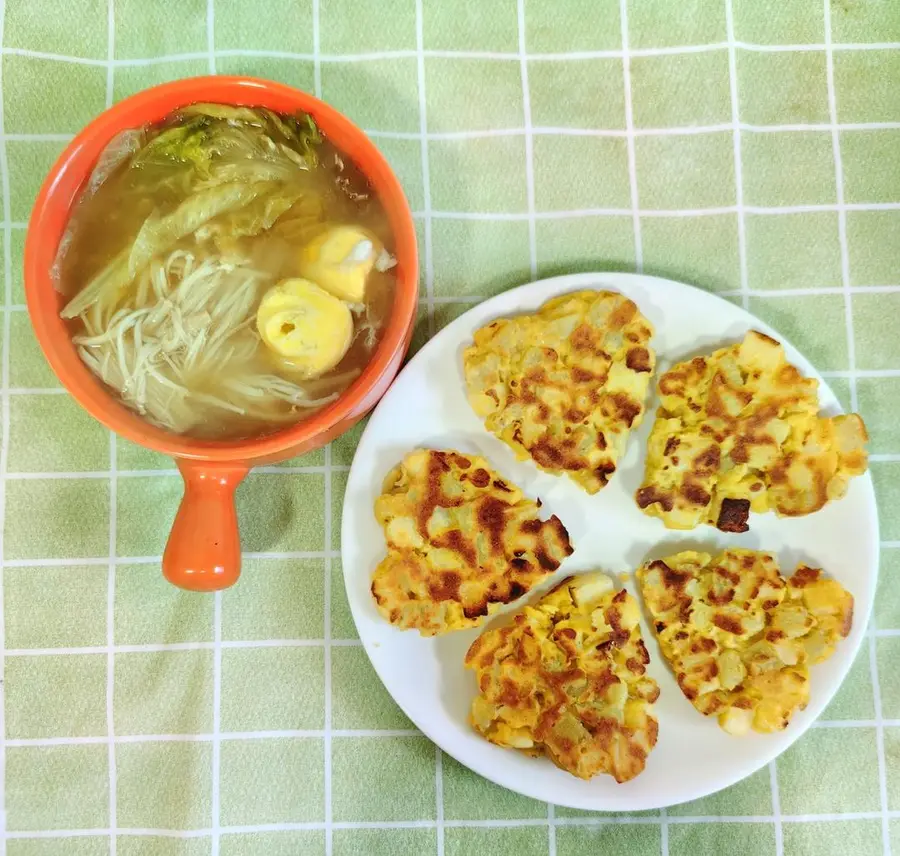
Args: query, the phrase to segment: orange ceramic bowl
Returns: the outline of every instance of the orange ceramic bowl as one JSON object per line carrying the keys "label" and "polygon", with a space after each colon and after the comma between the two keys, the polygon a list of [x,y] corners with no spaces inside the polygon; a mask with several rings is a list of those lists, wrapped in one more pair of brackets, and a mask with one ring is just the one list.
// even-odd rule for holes
{"label": "orange ceramic bowl", "polygon": [[[121,102],[99,116],[76,137],[53,166],[38,195],[27,231],[24,265],[27,305],[39,344],[59,380],[85,410],[116,433],[140,445],[174,457],[185,482],[185,492],[163,556],[163,573],[171,582],[188,589],[212,591],[234,584],[240,572],[241,554],[233,490],[252,466],[280,461],[320,447],[347,430],[375,405],[393,380],[409,346],[417,306],[417,253],[413,219],[399,182],[382,155],[362,131],[334,109],[310,95],[276,82],[240,77],[210,76],[177,81],[151,88]],[[365,173],[387,213],[395,239],[396,291],[391,315],[381,342],[359,378],[333,403],[293,426],[256,439],[230,442],[201,441],[173,434],[151,425],[121,404],[82,363],[71,340],[71,331],[59,315],[64,301],[54,287],[50,271],[72,210],[102,150],[118,132],[160,120],[177,108],[199,101],[266,107],[279,112],[303,111],[312,115],[326,136]]]}

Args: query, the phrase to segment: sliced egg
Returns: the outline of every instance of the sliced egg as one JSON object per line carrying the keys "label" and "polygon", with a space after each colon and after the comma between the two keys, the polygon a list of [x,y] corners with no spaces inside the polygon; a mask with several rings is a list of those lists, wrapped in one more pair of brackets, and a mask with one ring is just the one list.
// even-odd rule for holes
{"label": "sliced egg", "polygon": [[263,297],[257,312],[257,328],[264,343],[285,367],[308,379],[318,377],[336,366],[348,351],[353,338],[353,318],[347,305],[312,282],[305,279],[297,278],[284,281],[269,289]]}
{"label": "sliced egg", "polygon": [[384,250],[377,240],[363,229],[353,226],[333,226],[321,232],[301,249],[299,261],[299,272],[302,276],[312,280],[336,297],[351,303],[358,304],[364,301],[367,278]]}

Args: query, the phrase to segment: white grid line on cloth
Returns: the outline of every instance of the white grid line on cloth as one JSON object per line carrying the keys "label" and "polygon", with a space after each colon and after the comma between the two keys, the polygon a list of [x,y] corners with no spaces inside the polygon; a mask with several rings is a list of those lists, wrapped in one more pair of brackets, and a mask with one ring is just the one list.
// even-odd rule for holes
{"label": "white grid line on cloth", "polygon": [[[162,477],[175,477],[179,475],[178,469],[118,471],[113,472],[112,461],[109,471],[58,471],[36,472],[12,472],[5,474],[8,481],[58,480],[100,480],[114,477],[135,479]],[[286,468],[285,467],[254,467],[254,472],[268,474],[327,474],[326,467],[306,467]],[[900,453],[873,453],[868,456],[869,461],[900,461]],[[475,300],[459,300],[450,298],[438,302],[442,304],[469,303],[480,302]],[[806,296],[808,290],[799,290],[786,295],[779,293],[779,296]],[[333,472],[348,472],[350,467],[334,465]],[[47,390],[29,390],[28,394],[38,395],[44,394]],[[322,555],[327,557],[341,551],[326,550]],[[842,294],[844,289],[836,289],[826,292],[832,294]],[[892,287],[890,294],[900,292],[900,287]],[[739,291],[731,291],[729,295],[738,296],[744,293]],[[750,292],[755,296],[759,296],[761,292]],[[22,394],[23,390],[17,390],[15,394]],[[856,372],[852,372],[852,376],[858,376]],[[851,377],[851,371],[846,376]],[[769,296],[766,291],[764,295]]]}
{"label": "white grid line on cloth", "polygon": [[[276,729],[272,730],[237,732],[166,734],[147,734],[117,735],[114,742],[121,744],[182,743],[214,743],[219,740],[228,741],[261,740],[300,738],[311,738],[324,739],[328,733],[338,737],[379,739],[401,737],[423,737],[422,733],[415,729],[343,729],[339,730],[319,729]],[[108,738],[103,735],[67,738],[12,738],[5,740],[6,745],[19,748],[57,746],[92,745],[104,744]]]}
{"label": "white grid line on cloth", "polygon": [[735,43],[733,8],[732,0],[724,0],[724,6],[728,47],[729,82],[730,90],[734,160],[734,174],[739,268],[741,303],[746,311],[749,307],[749,292],[745,218],[744,207],[742,147],[739,103],[739,89]]}
{"label": "white grid line on cloth", "polygon": [[631,78],[631,56],[629,50],[629,40],[627,0],[619,0],[621,30],[625,125],[626,148],[633,226],[635,261],[636,271],[643,272],[643,257],[639,197],[635,148],[635,135]]}
{"label": "white grid line on cloth", "polygon": [[[642,137],[672,137],[695,136],[732,132],[736,126],[741,131],[760,134],[791,133],[795,132],[830,133],[836,127],[839,132],[848,131],[900,130],[900,121],[891,121],[860,123],[830,123],[757,125],[732,121],[710,125],[696,125],[653,127],[643,127],[629,126],[626,117],[626,127],[605,129],[557,126],[525,125],[519,127],[467,130],[424,132],[363,129],[365,134],[374,139],[403,140],[414,141],[424,137],[427,141],[476,140],[522,136],[560,136],[617,138]],[[12,133],[3,135],[7,141],[26,142],[67,142],[75,138],[73,133]]]}
{"label": "white grid line on cloth", "polygon": [[[115,739],[114,704],[115,680],[115,596],[116,574],[117,520],[117,438],[115,432],[109,430],[109,470],[110,488],[109,492],[110,512],[106,619],[107,623],[107,672],[106,695],[107,747],[109,786],[109,823],[110,827],[109,850],[110,856],[116,856],[117,850],[117,765]],[[105,105],[107,109],[112,106],[114,94],[115,14],[114,0],[107,0],[107,67]]]}
{"label": "white grid line on cloth", "polygon": [[[431,198],[426,87],[424,36],[424,17],[423,0],[415,0],[416,59],[419,117],[421,140],[421,162],[424,212],[424,260],[428,336],[432,337],[436,333],[434,290],[433,242],[432,233]],[[442,749],[435,743],[435,810],[436,850],[437,856],[444,856],[444,841],[443,774]]]}
{"label": "white grid line on cloth", "polygon": [[[326,827],[325,838],[325,856],[333,856],[333,834],[331,825],[333,818],[333,759],[332,755],[333,717],[332,654],[333,643],[331,622],[332,586],[333,551],[332,476],[336,469],[332,460],[332,446],[329,442],[324,449],[324,459],[325,481],[323,493],[323,549],[325,553],[323,589],[323,637],[324,724],[323,747],[323,790]],[[322,98],[320,50],[320,11],[319,0],[313,0],[312,11],[313,48],[314,54],[314,96]]]}
{"label": "white grid line on cloth", "polygon": [[[845,203],[842,207],[835,204],[810,204],[786,206],[767,206],[745,205],[743,210],[747,213],[773,215],[784,215],[802,213],[849,211],[869,211],[900,210],[900,201],[889,203]],[[629,216],[633,213],[630,208],[587,208],[545,211],[535,211],[536,219],[566,219],[593,216]],[[737,205],[722,206],[693,209],[643,209],[639,211],[641,217],[679,217],[712,216],[737,212]],[[527,212],[475,212],[431,211],[429,216],[436,219],[507,220],[525,220],[529,216]]]}
{"label": "white grid line on cloth", "polygon": [[[776,216],[803,213],[830,212],[844,211],[849,212],[900,211],[900,202],[871,202],[867,203],[845,203],[841,206],[835,203],[770,206],[744,205],[743,209],[745,213]],[[524,221],[531,216],[528,211],[514,212],[485,212],[432,210],[429,206],[428,210],[412,212],[414,218],[421,219],[427,223],[431,219],[503,221],[507,220]],[[583,217],[632,216],[632,207],[622,208],[591,208],[536,211],[534,215],[536,219],[571,219]],[[679,209],[640,209],[638,213],[642,217],[668,218],[713,216],[737,213],[737,205]],[[5,228],[16,229],[25,228],[25,223],[0,223]],[[25,311],[24,304],[16,304],[11,307],[13,311]]]}
{"label": "white grid line on cloth", "polygon": [[[838,232],[840,251],[848,361],[851,410],[858,411],[858,398],[856,369],[855,341],[848,239],[840,133],[838,127],[838,115],[832,44],[831,0],[823,0],[827,96],[830,120],[832,125],[832,147],[834,162],[836,193],[838,205]],[[881,816],[882,847],[885,856],[891,856],[891,841],[886,778],[884,738],[882,715],[880,683],[877,660],[877,646],[872,616],[867,629],[869,665],[875,716],[875,733]]]}
{"label": "white grid line on cloth", "polygon": [[[215,642],[201,642],[149,643],[113,645],[116,654],[174,651],[214,650]],[[108,653],[109,648],[104,645],[96,646],[6,649],[6,657],[32,657],[98,654]],[[223,640],[221,644],[222,649],[280,647],[322,647],[325,643],[324,638],[304,639]],[[817,720],[810,727],[826,727],[831,723],[839,723],[848,727],[870,727],[875,724],[875,720]],[[330,645],[338,647],[362,647],[362,642],[358,639],[330,639]],[[872,630],[872,635],[876,637],[893,637],[900,636],[900,629]],[[900,719],[881,721],[887,726],[900,727]]]}
{"label": "white grid line on cloth", "polygon": [[[736,41],[735,46],[743,51],[765,53],[822,52],[828,49],[836,51],[900,50],[900,42],[846,43],[828,45],[820,43],[785,45],[765,45]],[[409,58],[416,58],[421,52],[417,49],[397,49],[399,50],[341,54],[318,54],[318,61],[325,63],[347,63]],[[665,56],[728,51],[728,41],[707,44],[643,48],[630,50],[632,56]],[[20,56],[81,65],[106,66],[106,60],[14,47],[3,47],[0,55]],[[518,52],[474,51],[423,49],[421,55],[430,58],[490,60],[514,62],[520,58]],[[527,54],[528,61],[575,61],[589,59],[622,59],[623,50],[608,50],[537,53]],[[209,59],[209,51],[161,55],[152,57],[113,59],[114,67],[140,67],[185,61]],[[223,49],[215,51],[215,57],[246,57],[300,60],[315,63],[317,54],[258,49]]]}
{"label": "white grid line on cloth", "polygon": [[[113,645],[113,649],[117,654],[179,651],[214,650],[215,641],[191,642],[122,644]],[[95,646],[30,648],[10,648],[5,651],[7,657],[36,657],[99,654],[109,653],[108,645]],[[325,638],[242,640],[222,640],[220,644],[223,649],[282,647],[322,647],[325,643]],[[817,720],[809,727],[871,727],[876,724],[876,720]],[[349,638],[345,639],[330,639],[332,647],[363,647],[359,639]],[[871,630],[871,635],[877,638],[900,637],[900,629]],[[900,727],[900,719],[881,719],[885,726]]]}
{"label": "white grid line on cloth", "polygon": [[[98,480],[111,478],[112,470],[89,471],[28,472],[12,473],[8,474],[8,480],[32,480],[55,479],[60,480],[81,479]],[[178,477],[178,470],[165,470],[125,471],[116,475],[118,476],[136,478]],[[283,472],[277,468],[272,467],[270,472]],[[308,473],[311,471],[304,468],[299,472]],[[324,472],[321,468],[312,472]]]}
{"label": "white grid line on cloth", "polygon": [[116,470],[117,442],[115,433],[110,430],[109,445],[110,484],[109,495],[110,511],[109,534],[109,554],[108,558],[106,619],[107,625],[107,648],[106,716],[108,735],[109,795],[109,807],[111,832],[110,849],[110,856],[116,856],[115,834],[117,811],[117,771],[114,734],[115,734],[114,717],[115,650],[114,646],[115,620],[116,554],[117,524],[117,483]]}
{"label": "white grid line on cloth", "polygon": [[[2,63],[0,63],[0,186],[2,190],[4,266],[4,298],[2,356],[2,366],[0,370],[0,385],[4,391],[9,390],[10,364],[10,316],[12,268],[11,261],[11,204],[8,163],[5,140],[3,138],[5,115],[3,94]],[[5,395],[0,403],[0,486],[0,524],[5,520],[6,496],[4,475],[8,465],[10,422],[9,396]],[[0,525],[0,677],[5,675],[5,606],[4,597],[6,564],[3,560],[5,553],[4,534],[6,525]],[[0,856],[6,856],[7,849],[6,844],[7,818],[5,793],[6,773],[6,748],[4,744],[0,749],[0,828],[3,834],[0,844]],[[6,736],[5,710],[5,680],[0,680],[0,736]],[[0,0],[0,47],[5,36],[6,0]]]}
{"label": "white grid line on cloth", "polygon": [[661,825],[660,834],[660,846],[661,856],[669,856],[669,822],[668,811],[665,807],[660,810],[660,821]]}
{"label": "white grid line on cloth", "polygon": [[[535,219],[542,220],[567,219],[613,216],[631,217],[633,209],[629,208],[593,208],[535,211]],[[530,215],[526,212],[472,212],[432,210],[426,215],[432,219],[496,221],[526,221]],[[714,207],[691,209],[643,209],[639,211],[641,217],[668,218],[714,216],[737,213],[737,205],[727,205]],[[778,216],[802,213],[835,212],[840,208],[835,204],[811,204],[773,207],[744,204],[744,213]],[[885,203],[846,203],[842,208],[846,211],[891,211],[900,210],[900,202]],[[424,212],[413,212],[413,217],[424,218]]]}
{"label": "white grid line on cloth", "polygon": [[435,335],[434,302],[434,279],[430,171],[427,112],[423,12],[422,0],[417,0],[415,4],[417,80],[419,116],[420,152],[422,178],[423,210],[423,243],[420,267],[424,269],[425,275],[427,318],[427,328],[429,337]]}
{"label": "white grid line on cloth", "polygon": [[[83,557],[79,558],[45,558],[5,560],[6,567],[44,567],[104,565],[108,564],[108,557]],[[259,552],[245,551],[241,554],[243,559],[324,559],[328,556],[329,551],[305,551]],[[162,558],[159,554],[152,556],[117,556],[116,561],[117,565],[136,564],[161,564]],[[331,558],[339,556],[339,551],[330,551]]]}
{"label": "white grid line on cloth", "polygon": [[[153,643],[114,645],[113,649],[117,654],[180,651],[214,650],[216,642],[212,641],[195,642]],[[224,640],[219,644],[222,649],[239,649],[280,647],[324,647],[325,638],[306,639]],[[8,657],[34,657],[68,655],[103,654],[108,652],[109,648],[105,646],[7,649],[6,653]],[[355,639],[331,640],[331,645],[343,647],[362,647],[362,642],[356,638]]]}
{"label": "white grid line on cloth", "polygon": [[[222,591],[215,591],[214,598],[213,633],[213,734],[211,760],[211,778],[210,809],[212,825],[211,856],[219,856],[220,849],[221,793],[221,705],[222,683]],[[206,22],[209,74],[217,74],[215,48],[215,15],[214,0],[207,0],[206,9]]]}
{"label": "white grid line on cloth", "polygon": [[[11,473],[7,476],[9,480],[71,479],[101,479],[110,478],[111,471],[62,471],[54,472],[31,472]],[[272,466],[254,468],[254,473],[275,474],[323,474],[327,472],[325,466],[297,467],[283,467]],[[115,474],[121,478],[136,478],[177,477],[180,471],[174,469],[144,470],[131,470],[119,471]],[[350,467],[343,466],[337,467],[335,471],[347,471]]]}
{"label": "white grid line on cloth", "polygon": [[[728,48],[725,42],[706,44],[639,48],[631,51],[633,56],[668,56],[723,51]],[[440,49],[429,49],[424,51],[426,57],[453,59],[490,59],[514,61],[518,55],[514,52],[490,51],[467,51]],[[621,58],[622,50],[607,50],[559,52],[538,52],[528,55],[529,60],[556,60],[608,58]],[[819,43],[792,45],[766,45],[738,41],[737,46],[747,51],[764,53],[775,52],[796,52],[823,51],[826,45]],[[415,55],[412,50],[391,51],[323,56],[323,61],[333,62],[358,61],[409,57]],[[233,56],[246,56],[310,59],[310,55],[252,49],[230,49],[219,54]],[[900,42],[880,42],[876,43],[843,43],[833,46],[836,50],[881,50],[900,49]],[[132,60],[123,60],[120,62],[135,62]]]}
{"label": "white grid line on cloth", "polygon": [[[677,125],[661,127],[634,127],[632,131],[612,128],[606,129],[535,125],[530,130],[533,135],[625,138],[632,134],[638,137],[679,137],[731,132],[735,124],[730,121],[711,125]],[[430,140],[460,140],[518,136],[528,133],[526,127],[510,127],[489,129],[428,132],[426,136]],[[830,133],[833,123],[801,123],[761,125],[739,122],[737,126],[740,130],[759,134],[805,132]],[[837,123],[838,131],[900,130],[900,120],[862,123]],[[415,132],[376,130],[366,130],[366,134],[376,139],[418,139],[421,135]],[[9,135],[10,138],[28,137],[70,139],[71,135],[24,135]]]}
{"label": "white grid line on cloth", "polygon": [[547,809],[548,837],[548,856],[557,856],[556,826],[555,807],[553,803],[547,802]]}
{"label": "white grid line on cloth", "polygon": [[[186,733],[130,734],[120,734],[113,737],[114,744],[149,744],[175,742],[184,743],[215,743],[219,741],[264,740],[288,738],[369,738],[373,739],[423,737],[419,729],[278,729],[247,731],[215,731],[211,732]],[[67,737],[4,738],[4,746],[20,748],[57,746],[105,745],[110,738],[103,734]],[[811,726],[812,730],[833,729],[877,728],[876,720],[834,720],[830,721],[816,721]],[[780,818],[779,794],[775,761],[768,765],[772,790],[773,810],[772,817]],[[900,728],[900,720],[891,720],[886,723],[891,728]],[[563,818],[555,818],[554,823],[558,824]]]}
{"label": "white grid line on cloth", "polygon": [[523,101],[526,195],[529,217],[528,222],[530,270],[532,278],[537,278],[536,232],[535,209],[535,186],[532,119],[526,41],[525,0],[517,0],[517,24]]}
{"label": "white grid line on cloth", "polygon": [[[696,136],[731,132],[736,125],[730,121],[711,125],[697,125],[654,127],[635,127],[631,130],[610,128],[606,129],[535,125],[529,130],[535,136],[553,136],[617,138],[638,137],[673,137]],[[426,135],[430,141],[451,140],[477,140],[521,136],[528,134],[528,129],[521,127],[431,132]],[[793,133],[798,132],[831,133],[832,123],[804,124],[758,125],[739,122],[736,127],[742,131],[759,134]],[[838,124],[838,131],[900,130],[900,122],[886,121],[869,123],[848,123]],[[367,135],[374,139],[409,140],[419,139],[421,133],[413,132],[377,130],[366,130]],[[18,139],[22,137],[45,139],[70,139],[71,135],[23,135],[9,135],[7,139]]]}
{"label": "white grid line on cloth", "polygon": [[324,719],[325,727],[323,749],[324,758],[323,785],[325,804],[325,818],[328,825],[325,838],[325,855],[331,856],[333,848],[333,838],[330,826],[333,816],[332,737],[333,693],[332,684],[331,594],[332,576],[332,490],[331,461],[332,449],[330,443],[325,449],[326,467],[327,471],[324,494],[324,530],[323,537],[326,554],[324,565],[323,617]]}
{"label": "white grid line on cloth", "polygon": [[[504,220],[527,220],[529,212],[473,212],[428,209],[429,211],[412,211],[413,218],[499,221]],[[581,217],[632,216],[632,208],[590,208],[535,211],[536,219],[572,219]],[[681,209],[641,209],[639,213],[641,217],[671,218],[712,216],[736,213],[738,208],[734,205],[713,207]],[[781,206],[767,206],[745,205],[743,210],[747,213],[776,216],[801,213],[834,212],[840,210],[836,203]],[[900,210],[900,202],[880,203],[844,203],[843,210],[856,212],[891,211]],[[16,229],[25,228],[25,224],[15,223],[4,224],[0,221],[0,226]],[[14,311],[25,311],[25,304],[15,304],[10,308]]]}
{"label": "white grid line on cloth", "polygon": [[831,25],[830,0],[823,0],[825,41],[826,79],[834,163],[842,282],[844,298],[846,336],[848,353],[848,368],[851,373],[849,385],[852,411],[858,410],[855,376],[855,342],[850,284],[851,278],[850,271],[843,175],[835,86],[833,56],[830,46],[831,38]]}
{"label": "white grid line on cloth", "polygon": [[218,856],[220,845],[221,769],[221,707],[222,685],[222,592],[217,590],[214,595],[214,610],[213,673],[213,723],[211,769],[211,812],[213,828],[211,847],[211,856]]}
{"label": "white grid line on cloth", "polygon": [[[601,817],[575,817],[557,818],[558,825],[572,827],[600,827],[612,825],[631,825],[654,826],[661,825],[660,817],[625,815],[605,815]],[[328,828],[323,821],[221,826],[222,835],[285,831],[320,831]],[[433,820],[406,820],[408,821],[335,822],[330,825],[334,830],[375,830],[436,829],[437,823]],[[444,820],[444,827],[453,829],[534,827],[546,825],[546,820],[541,818],[522,818],[517,819],[461,820]],[[670,816],[667,822],[677,825],[715,824],[732,823],[749,824],[774,823],[772,815],[707,816]],[[101,828],[28,831],[20,830],[6,833],[6,839],[48,839],[94,837],[107,834],[109,829]],[[861,820],[878,820],[881,814],[877,812],[852,812],[848,813],[783,815],[784,822],[796,824]],[[143,837],[148,836],[179,838],[204,838],[211,835],[211,828],[181,830],[161,828],[119,828],[116,833],[123,836]],[[890,817],[900,819],[900,811],[890,811]]]}

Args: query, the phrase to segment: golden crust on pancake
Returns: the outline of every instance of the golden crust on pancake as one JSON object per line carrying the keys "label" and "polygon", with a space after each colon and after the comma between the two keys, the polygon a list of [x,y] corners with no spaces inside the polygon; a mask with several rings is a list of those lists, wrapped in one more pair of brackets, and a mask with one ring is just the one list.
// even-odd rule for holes
{"label": "golden crust on pancake", "polygon": [[475,671],[480,692],[472,704],[470,720],[474,728],[492,743],[538,755],[544,754],[560,767],[584,780],[605,772],[620,782],[631,780],[643,770],[649,753],[657,741],[658,725],[651,708],[659,693],[657,683],[645,674],[649,656],[640,635],[638,603],[624,590],[616,591],[610,578],[600,573],[567,578],[537,603],[518,612],[509,625],[482,633],[466,654],[466,666]]}
{"label": "golden crust on pancake", "polygon": [[554,474],[566,473],[590,494],[596,493],[607,483],[624,451],[629,431],[642,421],[649,380],[655,365],[655,354],[648,344],[654,330],[632,301],[617,293],[605,291],[581,291],[549,300],[535,314],[497,320],[475,332],[473,344],[464,351],[464,369],[470,405],[492,433],[510,446],[521,460],[530,456],[540,468]]}
{"label": "golden crust on pancake", "polygon": [[733,548],[712,559],[709,554],[687,551],[642,565],[636,575],[664,657],[671,666],[684,696],[704,715],[716,715],[723,729],[738,736],[753,730],[766,733],[785,729],[795,711],[805,709],[809,696],[809,667],[831,657],[839,640],[847,636],[852,626],[853,598],[837,581],[824,577],[821,570],[800,565],[790,578],[783,578],[772,554]]}
{"label": "golden crust on pancake", "polygon": [[818,416],[817,380],[803,377],[795,367],[786,362],[782,345],[760,332],[749,331],[743,341],[676,365],[660,377],[658,386],[661,402],[649,440],[644,482],[636,494],[637,504],[648,514],[660,517],[669,529],[691,529],[705,522],[727,532],[747,531],[749,512],[775,511],[779,516],[801,516],[817,511],[829,501],[843,497],[851,477],[864,473],[867,467],[866,443],[868,438],[862,419],[856,414],[828,417]]}
{"label": "golden crust on pancake", "polygon": [[496,474],[484,458],[457,452],[429,450],[412,451],[385,479],[382,495],[375,502],[375,515],[385,532],[388,554],[374,572],[371,590],[381,614],[400,629],[417,629],[424,637],[474,626],[502,605],[517,599],[558,568],[563,559],[572,553],[567,531],[555,515],[544,522],[538,516],[539,504],[524,496],[520,490]]}

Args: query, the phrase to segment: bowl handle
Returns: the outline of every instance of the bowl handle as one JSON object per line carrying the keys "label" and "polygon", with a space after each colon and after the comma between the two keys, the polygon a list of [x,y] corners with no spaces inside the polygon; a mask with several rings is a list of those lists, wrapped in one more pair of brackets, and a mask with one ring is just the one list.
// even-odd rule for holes
{"label": "bowl handle", "polygon": [[241,565],[241,552],[234,493],[236,488],[248,472],[248,467],[236,464],[219,464],[181,459],[176,462],[185,482],[185,490],[163,555],[162,566],[165,578],[180,588],[197,591],[214,591],[230,587],[239,577]]}

